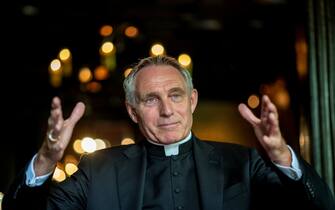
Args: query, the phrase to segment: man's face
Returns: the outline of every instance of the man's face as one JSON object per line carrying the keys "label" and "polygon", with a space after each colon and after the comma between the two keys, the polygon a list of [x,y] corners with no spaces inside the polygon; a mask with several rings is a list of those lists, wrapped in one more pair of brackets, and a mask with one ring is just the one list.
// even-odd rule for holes
{"label": "man's face", "polygon": [[186,137],[189,133],[191,129],[193,120],[192,114],[197,104],[197,92],[194,88],[190,94],[187,90],[185,80],[178,70],[171,66],[165,65],[151,65],[140,70],[137,74],[135,91],[136,89],[137,102],[134,108],[127,103],[127,110],[134,122],[138,123],[141,131],[146,138],[158,143],[169,144],[176,142]]}

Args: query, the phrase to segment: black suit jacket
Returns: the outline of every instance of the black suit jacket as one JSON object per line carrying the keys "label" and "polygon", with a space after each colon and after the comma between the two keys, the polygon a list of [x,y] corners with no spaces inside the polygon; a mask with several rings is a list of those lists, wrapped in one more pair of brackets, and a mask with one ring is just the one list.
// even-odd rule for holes
{"label": "black suit jacket", "polygon": [[[281,172],[254,149],[232,144],[200,140],[193,137],[194,156],[202,209],[207,210],[217,210],[278,209],[316,209],[335,210],[334,199],[327,185],[309,165],[300,158],[299,162],[304,176],[298,181],[293,181]],[[147,160],[147,152],[143,143],[132,145],[115,147],[99,151],[83,157],[79,165],[79,170],[67,180],[59,184],[54,184],[49,181],[43,186],[31,189],[24,185],[24,173],[19,177],[5,197],[3,203],[3,210],[14,209],[47,209],[56,209],[121,210],[140,210],[142,206]]]}

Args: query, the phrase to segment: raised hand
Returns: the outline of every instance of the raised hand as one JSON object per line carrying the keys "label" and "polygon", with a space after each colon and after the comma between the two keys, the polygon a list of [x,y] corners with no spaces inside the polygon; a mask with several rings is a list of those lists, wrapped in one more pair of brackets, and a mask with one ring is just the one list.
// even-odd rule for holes
{"label": "raised hand", "polygon": [[280,131],[278,116],[278,112],[276,107],[270,100],[268,96],[264,95],[262,98],[261,107],[261,113],[260,118],[256,117],[248,107],[244,104],[240,104],[238,107],[239,111],[243,118],[247,120],[253,127],[257,138],[271,160],[281,165],[286,166],[291,166],[291,154],[284,139],[283,138]]}
{"label": "raised hand", "polygon": [[37,157],[34,163],[34,169],[36,176],[41,176],[53,171],[58,161],[62,159],[65,150],[71,139],[72,133],[74,128],[76,124],[80,119],[83,115],[85,110],[85,106],[82,102],[78,102],[71,113],[70,117],[64,120],[62,111],[61,100],[57,97],[52,98],[51,110],[50,115],[48,121],[48,126],[46,138],[38,152]]}

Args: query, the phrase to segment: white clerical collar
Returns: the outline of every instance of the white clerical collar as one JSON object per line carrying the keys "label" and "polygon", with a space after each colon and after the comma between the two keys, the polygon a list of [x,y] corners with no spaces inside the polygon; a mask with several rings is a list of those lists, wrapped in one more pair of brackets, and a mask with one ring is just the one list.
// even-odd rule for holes
{"label": "white clerical collar", "polygon": [[168,144],[168,145],[158,143],[151,140],[148,140],[148,142],[151,142],[149,143],[156,145],[165,147],[164,148],[165,154],[166,156],[177,155],[179,154],[179,145],[183,144],[183,143],[187,142],[191,139],[192,133],[191,135],[191,131],[188,136],[182,140],[172,144]]}

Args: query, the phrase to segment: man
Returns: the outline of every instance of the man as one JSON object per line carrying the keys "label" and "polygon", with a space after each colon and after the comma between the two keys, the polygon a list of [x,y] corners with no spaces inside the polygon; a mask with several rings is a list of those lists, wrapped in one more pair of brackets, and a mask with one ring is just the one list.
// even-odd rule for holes
{"label": "man", "polygon": [[181,67],[175,59],[165,56],[143,58],[125,80],[126,107],[130,117],[138,126],[146,140],[134,145],[110,148],[83,157],[79,165],[79,170],[68,179],[60,184],[53,184],[50,180],[50,176],[58,161],[60,161],[69,142],[75,125],[83,115],[85,107],[81,102],[76,105],[70,117],[64,121],[63,117],[60,98],[55,97],[52,102],[48,126],[47,138],[30,164],[13,184],[11,189],[5,196],[3,209],[110,209],[134,210],[139,209],[186,209],[195,210],[236,209],[240,210],[251,209],[288,209],[295,207],[301,209],[335,209],[334,199],[328,187],[312,168],[297,155],[293,151],[285,142],[279,129],[278,114],[275,106],[266,95],[262,99],[261,117],[257,118],[243,103],[238,107],[241,114],[253,127],[256,135],[266,154],[266,157],[259,155],[256,150],[237,145],[200,140],[191,132],[193,118],[192,115],[197,105],[198,93],[193,87],[192,80],[188,72]]}

